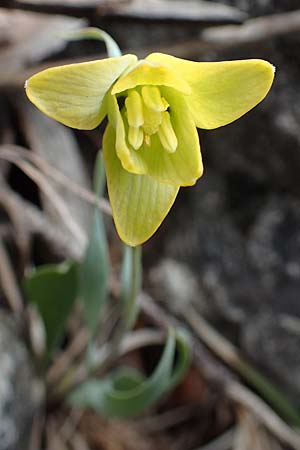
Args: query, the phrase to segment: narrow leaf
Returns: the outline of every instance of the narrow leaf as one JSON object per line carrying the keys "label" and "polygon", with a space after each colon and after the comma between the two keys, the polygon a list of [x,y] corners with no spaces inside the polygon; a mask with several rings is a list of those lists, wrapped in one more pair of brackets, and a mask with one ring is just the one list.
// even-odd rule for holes
{"label": "narrow leaf", "polygon": [[[150,407],[172,388],[181,381],[188,367],[190,359],[190,353],[188,340],[186,335],[182,333],[175,334],[174,330],[170,330],[164,350],[160,360],[155,370],[148,379],[135,370],[126,368],[120,368],[105,379],[101,380],[92,379],[81,385],[70,397],[70,401],[73,406],[82,407],[89,407],[103,414],[108,417],[120,417],[124,418],[134,416],[140,413],[146,408]],[[177,349],[177,358],[175,366],[173,368],[174,363],[176,347]]]}
{"label": "narrow leaf", "polygon": [[[101,210],[95,206],[93,213],[93,218],[89,242],[84,259],[79,269],[80,289],[81,298],[83,303],[86,321],[91,335],[94,334],[97,326],[100,310],[107,298],[107,284],[109,268],[108,251],[105,229]],[[105,175],[101,152],[99,152],[95,163],[94,184],[94,189],[97,195],[101,196],[103,192],[105,181]]]}

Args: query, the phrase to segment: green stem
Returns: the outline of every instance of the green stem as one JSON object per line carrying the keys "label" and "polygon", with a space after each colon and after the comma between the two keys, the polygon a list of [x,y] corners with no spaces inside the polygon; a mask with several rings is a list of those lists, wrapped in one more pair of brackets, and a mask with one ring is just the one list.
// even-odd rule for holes
{"label": "green stem", "polygon": [[104,42],[106,46],[107,52],[109,57],[120,57],[122,54],[120,49],[118,45],[114,39],[107,33],[103,30],[93,27],[85,28],[71,32],[60,33],[59,36],[67,40],[82,40],[87,39],[98,40]]}
{"label": "green stem", "polygon": [[133,326],[138,312],[137,297],[141,289],[142,272],[141,255],[142,253],[141,246],[134,247],[124,246],[124,256],[122,274],[121,305],[122,303],[122,320],[124,329],[127,331]]}

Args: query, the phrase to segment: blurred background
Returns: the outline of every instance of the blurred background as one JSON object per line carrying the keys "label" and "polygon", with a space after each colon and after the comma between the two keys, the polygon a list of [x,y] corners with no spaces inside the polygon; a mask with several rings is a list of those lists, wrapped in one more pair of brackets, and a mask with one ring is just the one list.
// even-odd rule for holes
{"label": "blurred background", "polygon": [[[0,450],[78,449],[85,450],[265,450],[300,449],[300,437],[295,430],[300,403],[300,55],[300,3],[296,0],[185,0],[0,0],[0,381]],[[268,97],[255,109],[233,124],[214,131],[199,130],[205,173],[195,187],[181,190],[175,205],[157,233],[144,247],[144,304],[139,326],[146,323],[157,329],[164,328],[175,319],[189,328],[193,336],[193,365],[180,387],[160,405],[134,421],[108,421],[89,411],[78,413],[59,406],[45,410],[38,378],[29,346],[26,303],[22,290],[23,274],[32,266],[81,257],[90,223],[90,207],[81,194],[91,188],[92,167],[101,142],[103,126],[89,133],[70,130],[39,113],[26,99],[23,86],[29,76],[43,68],[105,57],[105,45],[95,41],[65,42],[59,33],[79,29],[85,26],[100,27],[112,35],[124,53],[134,53],[141,57],[155,51],[197,61],[213,61],[256,58],[266,59],[276,66],[275,83]],[[107,222],[111,258],[117,270],[120,260],[120,244],[109,218]],[[130,355],[133,364],[151,369],[156,353],[150,349]],[[80,231],[72,235],[63,217],[53,208],[53,195],[57,196]],[[73,181],[75,188],[70,190],[58,176],[62,173]]]}

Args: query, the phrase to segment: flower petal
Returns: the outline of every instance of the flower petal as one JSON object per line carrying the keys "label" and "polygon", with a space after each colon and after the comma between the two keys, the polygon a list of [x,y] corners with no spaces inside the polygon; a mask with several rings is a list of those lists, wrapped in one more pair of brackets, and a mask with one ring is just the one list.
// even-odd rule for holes
{"label": "flower petal", "polygon": [[201,176],[203,172],[198,133],[184,96],[172,89],[166,88],[161,88],[164,97],[170,105],[169,112],[171,121],[178,143],[175,151],[171,153],[165,149],[157,134],[151,136],[151,143],[148,147],[145,143],[139,150],[135,151],[136,155],[142,159],[146,167],[146,173],[160,182],[168,184],[187,186],[193,185]]}
{"label": "flower petal", "polygon": [[106,129],[103,141],[103,150],[107,176],[108,192],[116,228],[121,239],[128,245],[135,246],[143,243],[149,239],[156,231],[168,213],[176,198],[179,188],[178,186],[174,186],[161,184],[149,176],[132,174],[124,170],[115,152],[115,132],[112,126],[109,124]]}
{"label": "flower petal", "polygon": [[132,173],[139,174],[144,174],[147,172],[147,168],[143,160],[137,152],[127,143],[126,134],[129,134],[128,125],[125,130],[124,119],[120,111],[116,97],[109,93],[107,102],[108,106],[108,117],[110,122],[115,130],[116,136],[115,141],[116,139],[115,146],[117,155],[121,162],[124,169]]}
{"label": "flower petal", "polygon": [[168,67],[174,70],[188,82],[192,89],[192,94],[189,98],[189,106],[193,115],[197,127],[211,129],[225,125],[239,118],[254,107],[265,98],[272,84],[274,77],[274,67],[266,61],[257,59],[219,62],[194,62],[181,59],[163,54],[155,53],[148,56],[146,59],[159,64],[164,64]]}
{"label": "flower petal", "polygon": [[127,55],[117,58],[111,58],[95,61],[50,68],[34,75],[27,81],[25,86],[27,95],[32,102],[44,113],[56,120],[70,127],[80,129],[93,129],[101,122],[106,113],[105,109],[102,104],[105,95],[115,81],[126,68],[136,62],[137,58],[133,55]]}
{"label": "flower petal", "polygon": [[154,64],[148,61],[142,60],[132,69],[118,80],[113,87],[112,92],[113,95],[135,87],[141,85],[151,85],[172,87],[177,90],[185,94],[191,94],[191,88],[187,82],[181,77],[177,75],[177,72],[168,67],[163,65]]}

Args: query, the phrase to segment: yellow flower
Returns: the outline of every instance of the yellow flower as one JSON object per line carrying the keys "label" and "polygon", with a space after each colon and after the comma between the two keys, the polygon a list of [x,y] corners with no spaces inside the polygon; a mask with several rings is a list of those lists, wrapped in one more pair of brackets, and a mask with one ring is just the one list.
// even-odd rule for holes
{"label": "yellow flower", "polygon": [[168,213],[181,186],[191,186],[201,177],[203,170],[197,128],[213,129],[227,124],[237,119],[254,107],[266,96],[273,82],[275,68],[266,61],[255,59],[238,61],[198,63],[177,58],[165,54],[153,53],[143,60],[138,61],[136,56],[130,55],[90,62],[51,68],[32,76],[26,83],[26,91],[29,98],[42,112],[70,127],[80,129],[92,129],[99,125],[107,114],[109,122],[103,138],[103,147],[109,195],[116,227],[121,239],[128,244],[133,246],[143,243],[153,235]]}

